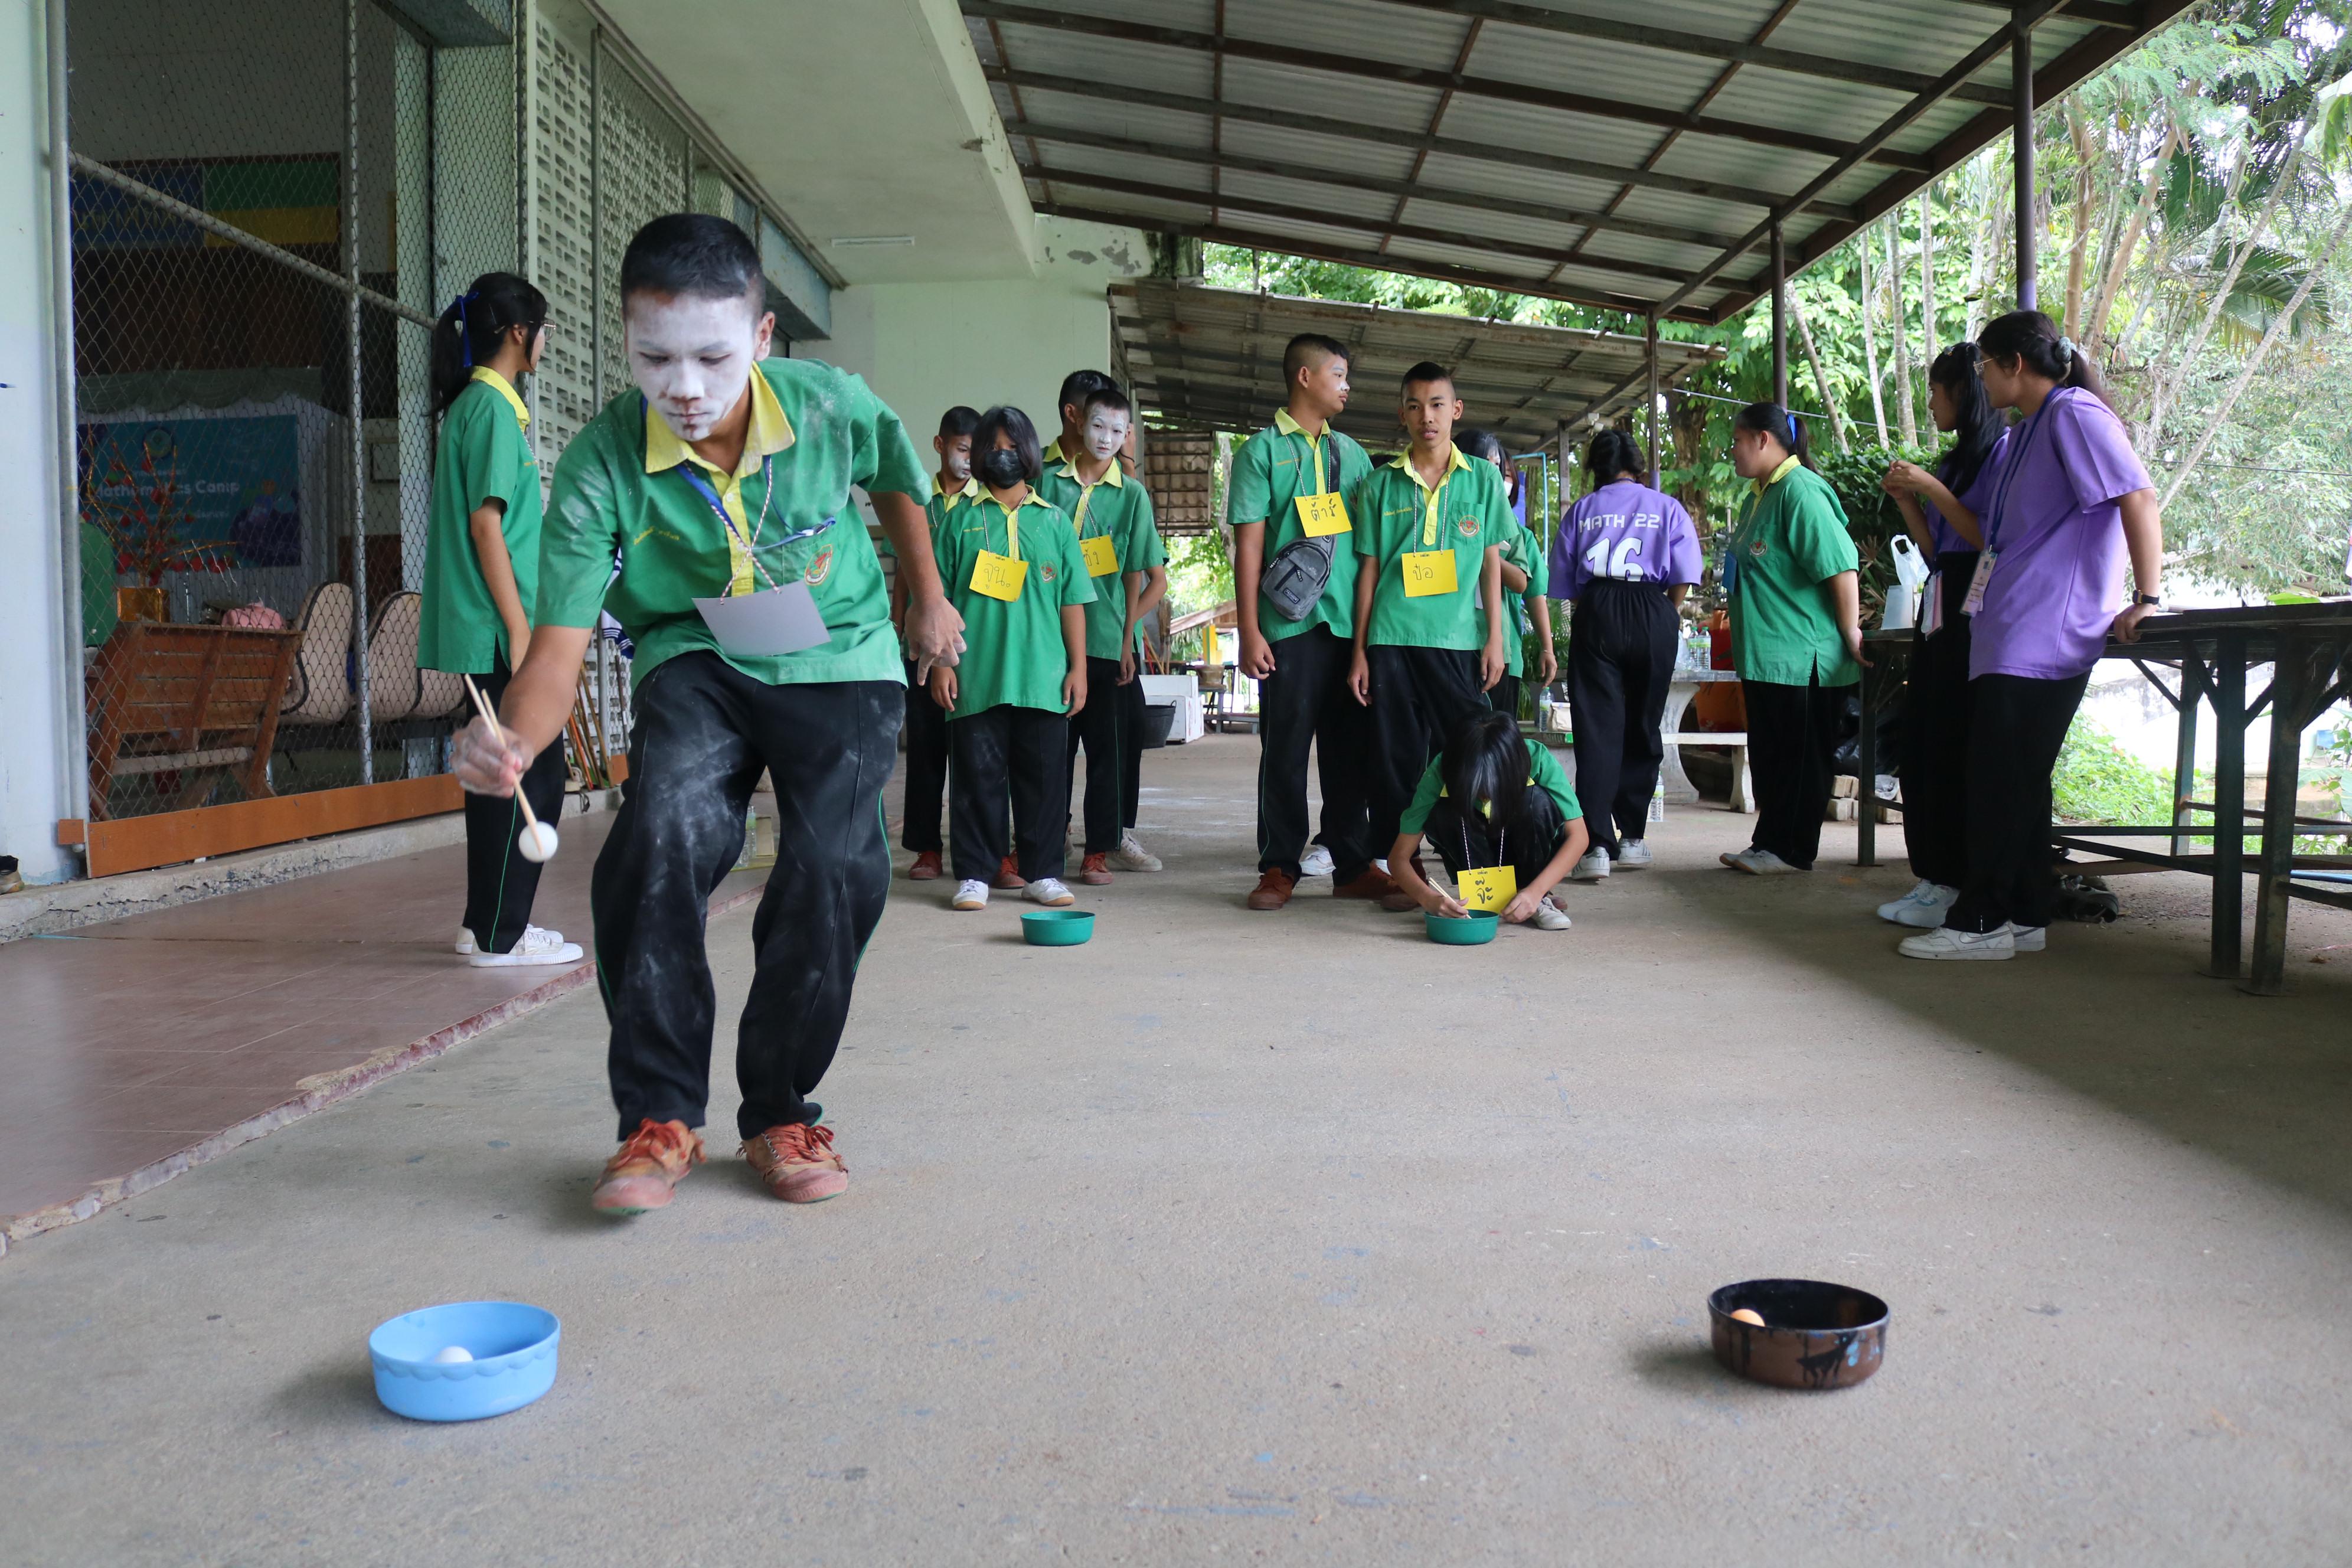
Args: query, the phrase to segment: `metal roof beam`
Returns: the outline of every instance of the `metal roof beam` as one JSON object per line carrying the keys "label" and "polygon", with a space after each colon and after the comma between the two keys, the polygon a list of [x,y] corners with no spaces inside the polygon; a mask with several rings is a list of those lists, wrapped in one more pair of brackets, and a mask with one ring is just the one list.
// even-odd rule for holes
{"label": "metal roof beam", "polygon": [[[1462,94],[1615,121],[1639,123],[1838,159],[1849,144],[1813,133],[1687,113],[1452,71],[1406,65],[1198,32],[988,0],[958,0],[966,17],[1181,50],[1209,58],[1223,56],[1339,76]],[[1869,149],[1870,162],[1905,169],[1925,169],[1923,158],[1878,146]]]}
{"label": "metal roof beam", "polygon": [[1733,243],[1734,236],[1615,216],[1599,212],[1550,205],[1515,197],[1329,170],[1317,166],[1132,140],[1081,128],[1055,126],[1024,120],[1005,123],[1006,134],[1039,142],[1085,147],[1194,165],[1403,197],[1712,248]]}
{"label": "metal roof beam", "polygon": [[[1250,374],[1251,360],[1245,354],[1204,347],[1186,347],[1179,363],[1170,365],[1154,359],[1154,373],[1208,384],[1266,390],[1277,398],[1286,395],[1277,366],[1260,364],[1261,374]],[[1491,379],[1514,367],[1498,367],[1458,356],[1449,358],[1416,352],[1409,357],[1399,353],[1396,374],[1425,357],[1435,357],[1454,371],[1456,391],[1471,401],[1525,398],[1530,391],[1528,378],[1539,377],[1558,382],[1560,372],[1528,367],[1520,377],[1507,381]],[[1571,391],[1538,395],[1561,401],[1574,400],[1581,393]],[[1608,378],[1596,375],[1588,379],[1601,387],[1607,387]]]}
{"label": "metal roof beam", "polygon": [[[1574,353],[1623,352],[1637,355],[1647,352],[1644,338],[1597,329],[1504,321],[1490,318],[1447,318],[1447,322],[1464,324],[1484,341]],[[1381,327],[1410,331],[1428,325],[1431,313],[1373,304],[1268,293],[1246,296],[1286,321],[1305,320],[1357,331]],[[1204,330],[1212,324],[1173,314],[1150,318],[1143,314],[1167,298],[1212,303],[1232,301],[1240,291],[1165,280],[1134,279],[1109,286],[1115,301],[1136,300],[1134,306],[1120,305],[1121,322],[1160,320]],[[1667,339],[1661,345],[1667,357],[1697,363],[1727,357],[1724,348]]]}
{"label": "metal roof beam", "polygon": [[[2067,19],[2105,27],[2137,30],[2145,26],[2146,19],[2139,5],[2116,0],[2077,0],[2064,9]],[[1953,0],[1958,3],[2012,15],[2023,8],[2016,0]]]}
{"label": "metal roof beam", "polygon": [[[1612,184],[1636,185],[1769,210],[1781,198],[1770,191],[1488,143],[1370,125],[1362,122],[1169,93],[1129,85],[995,66],[982,67],[988,79],[1011,89],[1024,88],[1234,121],[1405,150],[1433,153],[1522,170],[1532,169]],[[1851,221],[1856,210],[1851,205],[1818,200],[1806,204],[1807,210],[1841,221]]]}
{"label": "metal roof beam", "polygon": [[[1781,48],[1501,0],[1387,0],[1391,5],[1524,27],[1530,30],[1599,40],[1906,93],[1927,90],[1935,79],[1923,73]],[[2011,102],[2007,90],[1969,83],[1950,95],[2004,109]]]}

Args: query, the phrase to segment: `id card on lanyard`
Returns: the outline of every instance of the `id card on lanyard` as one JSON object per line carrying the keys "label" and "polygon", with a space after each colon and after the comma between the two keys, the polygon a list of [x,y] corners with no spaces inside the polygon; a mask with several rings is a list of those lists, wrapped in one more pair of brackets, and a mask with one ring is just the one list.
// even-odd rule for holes
{"label": "id card on lanyard", "polygon": [[2042,417],[2047,413],[2053,390],[2029,421],[2011,455],[2004,464],[1995,489],[1992,508],[1984,526],[1982,552],[1960,608],[1963,614],[1972,617],[1981,612],[1998,558],[1998,536],[2005,517],[2006,497],[2025,459]]}
{"label": "id card on lanyard", "polygon": [[1454,550],[1437,548],[1443,496],[1450,477],[1450,471],[1429,494],[1424,505],[1421,539],[1422,551],[1404,552],[1400,558],[1401,576],[1407,597],[1441,596],[1459,592]]}
{"label": "id card on lanyard", "polygon": [[1294,502],[1305,536],[1312,538],[1329,537],[1352,531],[1344,500],[1332,481],[1324,455],[1328,450],[1330,469],[1337,468],[1337,447],[1329,446],[1335,435],[1328,426],[1322,437],[1307,437],[1309,444],[1309,460],[1316,471],[1317,489],[1312,494],[1297,496]]}
{"label": "id card on lanyard", "polygon": [[[681,467],[681,474],[717,514],[729,536],[742,546],[747,563],[769,586],[749,594],[737,594],[738,579],[731,572],[726,595],[695,598],[696,607],[722,650],[742,657],[780,657],[828,642],[831,634],[804,579],[778,585],[757,558],[756,539],[746,541],[714,489],[689,467]],[[834,525],[830,517],[815,526],[791,532],[770,548],[778,548],[819,533]],[[763,521],[772,484],[772,458],[763,461]]]}
{"label": "id card on lanyard", "polygon": [[1025,581],[1027,563],[1020,555],[1018,541],[1018,514],[1020,506],[1005,509],[1009,554],[999,554],[983,547],[975,560],[970,584],[971,591],[1008,604],[1019,597]]}

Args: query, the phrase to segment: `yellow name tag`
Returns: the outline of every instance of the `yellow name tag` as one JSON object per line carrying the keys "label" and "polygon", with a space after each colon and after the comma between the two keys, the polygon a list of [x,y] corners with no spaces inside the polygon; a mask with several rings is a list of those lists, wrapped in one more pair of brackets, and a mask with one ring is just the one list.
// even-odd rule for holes
{"label": "yellow name tag", "polygon": [[1296,505],[1304,532],[1307,537],[1325,537],[1352,531],[1342,497],[1337,491],[1320,494],[1297,496]]}
{"label": "yellow name tag", "polygon": [[1501,913],[1517,892],[1516,870],[1510,867],[1482,869],[1471,868],[1457,873],[1456,881],[1461,901],[1466,909]]}
{"label": "yellow name tag", "polygon": [[975,562],[970,585],[973,592],[1004,602],[1011,602],[1019,596],[1023,588],[1028,565],[1026,562],[982,550]]}
{"label": "yellow name tag", "polygon": [[1116,573],[1119,566],[1114,543],[1108,536],[1096,536],[1081,540],[1084,561],[1090,576],[1099,576]]}
{"label": "yellow name tag", "polygon": [[1406,596],[1416,597],[1451,595],[1458,591],[1454,552],[1450,550],[1408,552],[1400,557]]}

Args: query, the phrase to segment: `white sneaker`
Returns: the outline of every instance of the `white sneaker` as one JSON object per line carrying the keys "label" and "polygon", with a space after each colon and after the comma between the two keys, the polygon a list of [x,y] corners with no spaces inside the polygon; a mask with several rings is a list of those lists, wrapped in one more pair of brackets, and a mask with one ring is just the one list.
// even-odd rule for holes
{"label": "white sneaker", "polygon": [[580,962],[583,956],[583,949],[576,943],[565,942],[560,932],[527,924],[526,930],[510,952],[500,955],[478,949],[469,955],[469,965],[476,967],[491,967],[563,964]]}
{"label": "white sneaker", "polygon": [[1637,838],[1621,839],[1616,863],[1622,868],[1639,868],[1652,866],[1654,856],[1643,840]]}
{"label": "white sneaker", "polygon": [[1942,925],[1945,914],[1958,898],[1958,889],[1922,879],[1902,898],[1879,906],[1876,913],[1881,919],[1900,925],[1923,929],[1932,929]]}
{"label": "white sneaker", "polygon": [[1570,929],[1572,923],[1570,917],[1554,902],[1552,897],[1548,894],[1540,902],[1530,922],[1541,931],[1562,931]]}
{"label": "white sneaker", "polygon": [[1058,879],[1052,878],[1043,878],[1028,881],[1024,890],[1024,896],[1034,902],[1050,907],[1061,907],[1075,904],[1075,895]]}
{"label": "white sneaker", "polygon": [[1751,875],[1765,876],[1799,873],[1801,868],[1790,864],[1771,851],[1751,847],[1746,850],[1721,857],[1722,863],[1730,868]]}
{"label": "white sneaker", "polygon": [[1113,869],[1132,872],[1157,872],[1164,869],[1163,861],[1147,851],[1131,830],[1123,831],[1118,847],[1109,853],[1108,863]]}
{"label": "white sneaker", "polygon": [[2009,928],[2015,950],[2019,952],[2040,952],[2046,949],[2046,928],[2017,925],[2013,921]]}
{"label": "white sneaker", "polygon": [[984,910],[988,904],[990,893],[989,884],[983,879],[963,879],[951,899],[950,909],[961,911],[972,911]]}
{"label": "white sneaker", "polygon": [[1317,844],[1310,846],[1300,859],[1301,879],[1331,876],[1335,871],[1335,863],[1328,847]]}
{"label": "white sneaker", "polygon": [[469,927],[460,926],[454,946],[454,952],[459,955],[471,955],[476,950],[476,942],[474,934]]}
{"label": "white sneaker", "polygon": [[1903,940],[1897,949],[1902,955],[1917,959],[1963,961],[1997,961],[2011,959],[2017,952],[2011,927],[2006,925],[1992,931],[1980,933],[1962,931],[1942,926]]}
{"label": "white sneaker", "polygon": [[1605,849],[1595,847],[1587,851],[1579,860],[1570,874],[1570,879],[1581,882],[1596,882],[1607,877],[1612,869],[1611,858]]}

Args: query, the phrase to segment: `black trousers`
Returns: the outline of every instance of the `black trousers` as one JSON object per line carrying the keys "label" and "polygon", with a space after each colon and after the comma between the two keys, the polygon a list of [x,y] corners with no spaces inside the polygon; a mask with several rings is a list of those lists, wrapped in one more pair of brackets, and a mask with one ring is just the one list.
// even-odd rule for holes
{"label": "black trousers", "polygon": [[857,966],[884,908],[891,868],[880,795],[893,767],[905,700],[890,681],[771,686],[734,669],[711,652],[692,652],[667,660],[639,687],[624,804],[595,868],[592,886],[598,973],[612,1033],[607,1064],[623,1137],[644,1119],[703,1123],[716,1001],[704,939],[708,900],[740,856],[749,800],[763,767],[774,783],[778,813],[777,854],[752,924],[755,968],[738,1035],[739,1131],[747,1139],[772,1126],[817,1121],[822,1109],[807,1099],[832,1063],[848,1012]]}
{"label": "black trousers", "polygon": [[948,770],[947,715],[930,695],[927,685],[916,682],[916,666],[909,660],[906,666],[908,683],[905,704],[906,770],[902,847],[918,854],[942,851],[941,820]]}
{"label": "black trousers", "polygon": [[[518,845],[524,822],[516,800],[467,793],[463,797],[467,847],[467,885],[463,925],[472,932],[478,951],[495,953],[510,952],[529,924],[542,867],[522,857]],[[563,743],[561,737],[540,752],[520,780],[520,791],[542,822],[558,823],[561,817],[566,775]],[[476,681],[494,712],[512,675],[502,655],[496,655],[492,670]]]}
{"label": "black trousers", "polygon": [[[1009,847],[1015,853],[1020,875],[1026,880],[1062,877],[1066,861],[1067,717],[1057,712],[1001,703],[973,715],[950,719],[949,730],[952,773],[950,812],[953,869],[958,879],[992,881]],[[1007,846],[1008,795],[1013,845]]]}
{"label": "black trousers", "polygon": [[1486,694],[1489,706],[1496,711],[1517,721],[1523,687],[1523,677],[1506,672]]}
{"label": "black trousers", "polygon": [[1368,647],[1373,746],[1370,761],[1370,841],[1377,854],[1386,856],[1398,836],[1400,816],[1408,805],[1427,764],[1463,721],[1491,710],[1479,679],[1479,655],[1473,651],[1412,646],[1378,645]]}
{"label": "black trousers", "polygon": [[1970,742],[1965,776],[1967,876],[1944,923],[1954,930],[1984,933],[2010,921],[2024,927],[2046,927],[2055,915],[2057,876],[2051,840],[2052,784],[2054,765],[2090,677],[2085,674],[2054,680],[1991,673],[1971,682]]}
{"label": "black trousers", "polygon": [[1259,683],[1261,753],[1257,793],[1258,869],[1281,869],[1295,879],[1300,875],[1299,857],[1308,836],[1307,774],[1310,746],[1316,757],[1321,789],[1321,814],[1316,841],[1327,847],[1334,860],[1335,886],[1360,877],[1376,856],[1386,854],[1386,843],[1374,845],[1369,835],[1368,767],[1370,718],[1345,684],[1352,654],[1351,642],[1321,625],[1272,644],[1276,669]]}
{"label": "black trousers", "polygon": [[1768,850],[1798,868],[1810,868],[1815,861],[1831,793],[1839,711],[1852,687],[1823,688],[1815,679],[1803,686],[1742,679],[1748,730],[1748,752],[1759,816],[1752,847]]}
{"label": "black trousers", "polygon": [[1087,762],[1084,802],[1086,854],[1108,853],[1118,847],[1122,830],[1137,824],[1145,702],[1140,677],[1120,686],[1120,660],[1087,657],[1087,701],[1070,720],[1066,763],[1065,830],[1070,815],[1068,795],[1075,787],[1075,762],[1083,745]]}
{"label": "black trousers", "polygon": [[1576,789],[1593,847],[1615,856],[1622,840],[1643,838],[1663,759],[1662,721],[1676,656],[1676,613],[1665,584],[1595,578],[1575,603],[1567,669],[1576,763]]}
{"label": "black trousers", "polygon": [[1498,834],[1491,821],[1481,813],[1465,813],[1449,796],[1441,796],[1433,808],[1423,833],[1425,845],[1438,854],[1450,875],[1458,878],[1465,868],[1490,868],[1507,863],[1515,868],[1518,887],[1527,888],[1559,852],[1567,829],[1557,803],[1542,789],[1531,785],[1526,794],[1518,822]]}
{"label": "black trousers", "polygon": [[1967,882],[1965,784],[1970,731],[1970,621],[1958,612],[1979,557],[1971,552],[1947,552],[1938,562],[1944,602],[1942,627],[1932,637],[1916,637],[1906,693],[1900,759],[1903,826],[1909,863],[1915,877],[1956,889]]}

